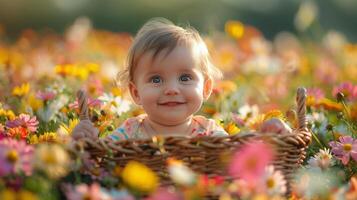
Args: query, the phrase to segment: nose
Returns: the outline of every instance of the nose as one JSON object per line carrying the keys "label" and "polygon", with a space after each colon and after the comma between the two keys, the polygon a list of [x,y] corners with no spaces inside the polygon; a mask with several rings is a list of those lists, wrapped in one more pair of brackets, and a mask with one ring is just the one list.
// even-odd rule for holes
{"label": "nose", "polygon": [[177,84],[175,83],[169,83],[171,84],[167,84],[167,85],[164,92],[165,95],[175,95],[179,94],[179,89]]}

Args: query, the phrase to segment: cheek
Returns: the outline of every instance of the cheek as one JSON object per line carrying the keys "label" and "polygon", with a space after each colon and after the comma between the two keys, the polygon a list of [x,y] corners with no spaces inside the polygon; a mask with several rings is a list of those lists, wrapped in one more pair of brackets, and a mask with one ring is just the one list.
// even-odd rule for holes
{"label": "cheek", "polygon": [[147,87],[145,89],[145,87],[141,89],[140,92],[141,99],[145,102],[151,102],[156,100],[158,95],[158,90],[153,88]]}
{"label": "cheek", "polygon": [[194,100],[202,100],[203,98],[203,87],[200,85],[194,85],[196,86],[191,86],[186,88],[184,91],[187,97]]}

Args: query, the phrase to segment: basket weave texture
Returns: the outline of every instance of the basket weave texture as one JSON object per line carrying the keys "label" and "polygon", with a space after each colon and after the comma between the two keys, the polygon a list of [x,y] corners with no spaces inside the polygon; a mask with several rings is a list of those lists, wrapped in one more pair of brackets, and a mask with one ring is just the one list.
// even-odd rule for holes
{"label": "basket weave texture", "polygon": [[[104,140],[100,140],[94,141],[89,139],[85,139],[78,141],[101,166],[105,166],[109,161],[113,161],[120,166],[125,166],[129,161],[133,160],[141,162],[149,167],[160,176],[162,185],[170,185],[172,183],[168,176],[166,165],[167,158],[172,157],[184,161],[184,163],[196,172],[213,176],[217,175],[225,177],[228,179],[226,167],[222,160],[222,155],[228,155],[244,144],[254,140],[262,140],[270,144],[275,147],[275,158],[272,163],[277,170],[281,170],[287,181],[287,195],[290,191],[291,181],[295,172],[301,165],[305,157],[305,151],[311,140],[311,134],[307,128],[305,103],[306,95],[306,90],[298,87],[296,99],[297,105],[298,127],[290,134],[264,133],[255,132],[245,133],[240,133],[236,135],[223,137],[213,137],[207,136],[194,138],[173,136],[163,138],[161,137],[154,137],[149,139],[133,140],[132,139],[121,141],[111,142]],[[82,95],[79,100],[82,114],[85,115],[86,109],[86,96]]]}

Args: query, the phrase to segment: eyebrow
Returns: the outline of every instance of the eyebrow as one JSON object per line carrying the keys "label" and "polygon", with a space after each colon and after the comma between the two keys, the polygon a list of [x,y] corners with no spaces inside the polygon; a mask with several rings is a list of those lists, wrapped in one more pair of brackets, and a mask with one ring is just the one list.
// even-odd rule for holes
{"label": "eyebrow", "polygon": [[156,71],[151,71],[145,74],[144,76],[145,78],[150,77],[154,75],[160,75],[161,73],[159,71],[155,70]]}

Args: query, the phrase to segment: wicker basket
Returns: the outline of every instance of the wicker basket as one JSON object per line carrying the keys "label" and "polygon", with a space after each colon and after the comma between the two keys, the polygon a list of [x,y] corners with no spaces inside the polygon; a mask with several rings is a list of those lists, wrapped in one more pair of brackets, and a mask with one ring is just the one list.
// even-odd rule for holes
{"label": "wicker basket", "polygon": [[[306,89],[300,87],[297,91],[297,101],[298,129],[294,130],[291,134],[285,134],[267,133],[261,134],[257,132],[224,137],[197,137],[193,138],[185,137],[166,137],[162,139],[155,137],[151,139],[118,141],[114,143],[110,143],[103,140],[93,141],[88,139],[84,139],[80,141],[84,146],[85,150],[89,151],[92,157],[97,160],[99,165],[104,165],[109,161],[114,161],[122,167],[130,160],[136,160],[148,166],[160,176],[162,185],[172,184],[169,179],[166,167],[166,159],[169,157],[174,157],[185,162],[190,168],[199,173],[206,174],[210,176],[218,175],[226,177],[226,170],[224,165],[221,161],[222,154],[231,152],[239,148],[243,144],[256,139],[263,140],[275,146],[276,150],[275,158],[272,164],[278,169],[282,171],[287,181],[288,194],[289,194],[291,181],[294,173],[301,165],[305,157],[305,151],[311,139],[311,134],[308,130],[305,115],[306,110],[305,107]],[[80,98],[80,107],[82,107],[85,101],[85,95]],[[111,152],[110,157],[108,152]]]}

